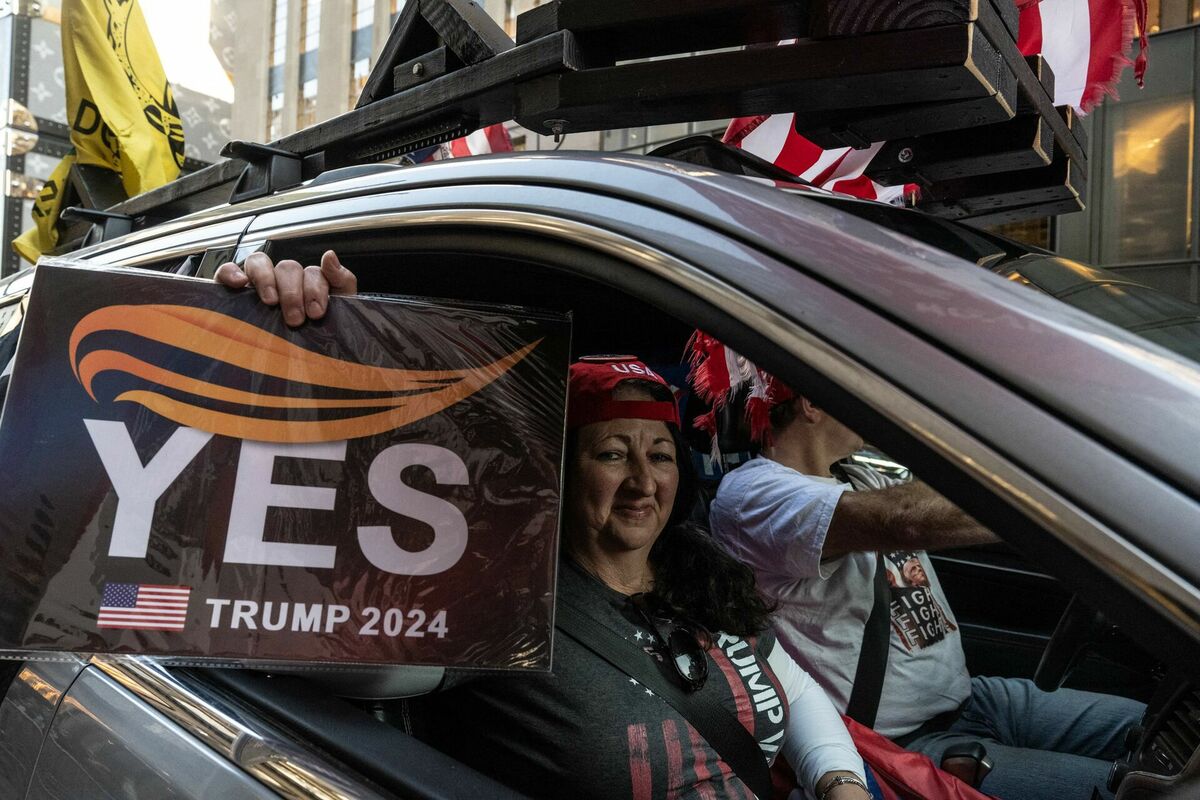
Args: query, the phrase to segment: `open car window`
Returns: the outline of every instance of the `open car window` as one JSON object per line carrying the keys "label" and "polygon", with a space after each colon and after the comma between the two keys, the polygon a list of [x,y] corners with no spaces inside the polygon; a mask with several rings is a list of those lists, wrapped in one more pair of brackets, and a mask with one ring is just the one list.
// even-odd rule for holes
{"label": "open car window", "polygon": [[[843,411],[849,424],[878,446],[858,454],[857,462],[892,476],[925,478],[999,532],[1009,543],[932,554],[939,578],[961,627],[969,667],[973,673],[1031,677],[1064,609],[1079,586],[1090,586],[1092,598],[1112,591],[1113,581],[1069,554],[1045,521],[1032,520],[1003,490],[1003,481],[990,484],[904,429],[904,419],[938,418],[964,440],[979,433],[947,419],[955,409],[922,403],[922,384],[933,376],[915,377],[906,386],[876,372],[876,377],[913,408],[879,413],[876,399],[857,392],[845,369],[821,358],[806,359],[787,352],[780,342],[733,320],[729,309],[694,301],[683,303],[668,281],[648,279],[643,268],[611,256],[532,235],[511,235],[467,227],[448,237],[444,231],[382,226],[365,232],[270,238],[266,244],[271,256],[313,264],[324,250],[333,247],[358,276],[363,292],[447,298],[457,301],[516,304],[572,312],[575,324],[574,356],[598,352],[635,352],[682,389],[687,419],[704,409],[687,392],[683,355],[687,340],[696,328],[721,331],[762,364],[808,386],[822,405]],[[1115,629],[1076,668],[1068,685],[1149,700],[1160,682],[1159,656]],[[835,348],[856,333],[856,320],[833,309],[823,319],[809,320],[817,337]],[[397,726],[412,718],[400,706],[384,701],[387,718]],[[910,353],[898,368],[913,370],[923,356]],[[692,440],[702,458],[707,438],[697,433]],[[1014,403],[1019,399],[1001,390],[995,398]],[[961,385],[962,395],[987,386]],[[1034,274],[1035,258],[1024,262]]]}

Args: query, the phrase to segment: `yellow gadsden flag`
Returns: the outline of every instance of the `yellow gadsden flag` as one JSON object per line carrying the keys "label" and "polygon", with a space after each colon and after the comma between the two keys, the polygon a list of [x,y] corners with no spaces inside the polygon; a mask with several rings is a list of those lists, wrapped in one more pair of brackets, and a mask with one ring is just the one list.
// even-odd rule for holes
{"label": "yellow gadsden flag", "polygon": [[22,234],[12,245],[30,262],[57,244],[55,225],[71,159],[83,164],[108,168],[119,173],[127,196],[133,196],[166,183],[178,176],[184,160],[184,135],[178,109],[137,0],[64,0],[61,13],[63,55],[70,136],[76,152],[59,166],[34,205],[35,227]]}

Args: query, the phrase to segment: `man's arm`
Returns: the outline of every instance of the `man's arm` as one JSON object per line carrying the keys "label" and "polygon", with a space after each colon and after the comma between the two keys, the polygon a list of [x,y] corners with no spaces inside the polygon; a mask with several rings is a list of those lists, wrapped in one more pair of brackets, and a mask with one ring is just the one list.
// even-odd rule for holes
{"label": "man's arm", "polygon": [[822,558],[832,558],[854,552],[885,550],[924,550],[981,544],[998,541],[996,536],[924,483],[916,481],[883,489],[844,492],[840,497],[832,517],[823,546]]}

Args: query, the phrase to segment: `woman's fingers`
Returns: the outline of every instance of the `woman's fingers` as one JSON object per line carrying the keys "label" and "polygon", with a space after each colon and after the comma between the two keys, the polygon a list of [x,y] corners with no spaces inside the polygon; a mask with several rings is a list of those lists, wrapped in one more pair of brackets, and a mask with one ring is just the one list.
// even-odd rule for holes
{"label": "woman's fingers", "polygon": [[328,250],[323,254],[320,266],[302,267],[298,261],[283,260],[275,264],[266,253],[258,252],[249,255],[241,267],[232,262],[222,264],[215,274],[215,281],[232,288],[254,287],[261,301],[268,305],[279,305],[285,324],[295,328],[308,319],[320,319],[326,314],[330,294],[355,294],[357,290],[357,279],[353,272],[343,266],[334,251]]}
{"label": "woman's fingers", "polygon": [[285,323],[292,327],[300,326],[306,319],[304,304],[304,269],[299,262],[292,260],[282,260],[275,265],[273,277],[278,295],[278,300]]}
{"label": "woman's fingers", "polygon": [[218,267],[214,275],[215,281],[231,288],[243,288],[248,285],[249,279],[240,266],[233,262],[226,262]]}
{"label": "woman's fingers", "polygon": [[342,265],[339,258],[333,250],[328,250],[322,255],[320,270],[328,284],[331,293],[345,295],[357,293],[357,278],[354,273]]}
{"label": "woman's fingers", "polygon": [[319,319],[324,316],[327,306],[330,291],[330,287],[321,267],[309,266],[303,269],[303,281],[304,311],[309,319]]}
{"label": "woman's fingers", "polygon": [[256,252],[246,258],[243,266],[243,270],[251,283],[255,288],[262,302],[271,305],[276,305],[279,301],[275,278],[275,267],[270,257],[264,253]]}

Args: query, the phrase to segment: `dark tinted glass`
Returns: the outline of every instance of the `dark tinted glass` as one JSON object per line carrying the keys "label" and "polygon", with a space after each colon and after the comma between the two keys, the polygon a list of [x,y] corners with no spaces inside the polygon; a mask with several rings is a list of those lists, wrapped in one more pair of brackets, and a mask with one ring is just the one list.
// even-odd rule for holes
{"label": "dark tinted glass", "polygon": [[1010,279],[1043,291],[1076,308],[1132,332],[1191,360],[1200,361],[1200,307],[1181,298],[1126,279],[1115,273],[1030,248],[1016,242],[957,223],[929,216],[915,211],[844,198],[805,195],[859,217],[864,218],[984,267]]}

